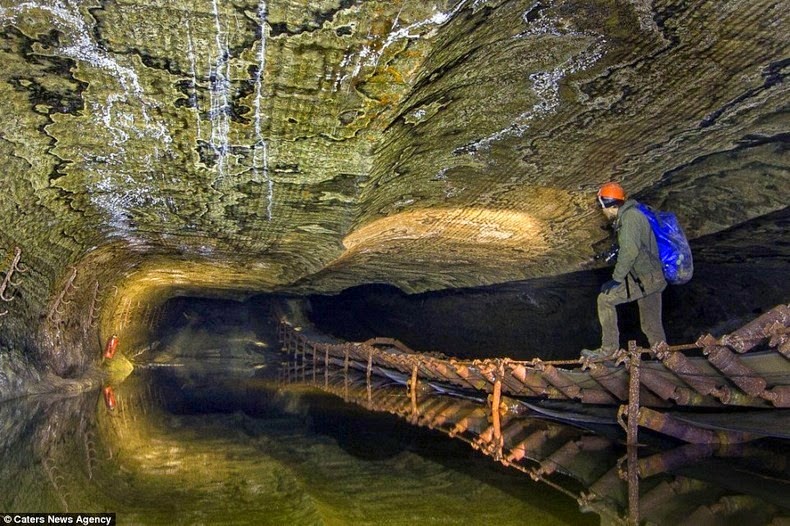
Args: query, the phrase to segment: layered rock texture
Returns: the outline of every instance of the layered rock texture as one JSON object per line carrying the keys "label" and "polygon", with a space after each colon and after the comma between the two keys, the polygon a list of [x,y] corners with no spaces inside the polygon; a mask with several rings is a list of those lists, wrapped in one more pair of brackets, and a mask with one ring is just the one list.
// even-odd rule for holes
{"label": "layered rock texture", "polygon": [[18,393],[38,377],[80,377],[110,334],[127,330],[127,345],[142,344],[164,301],[179,294],[240,297],[262,292],[335,293],[354,285],[385,282],[411,293],[565,276],[584,269],[607,235],[593,197],[599,184],[614,178],[641,201],[676,212],[705,261],[787,268],[790,188],[787,115],[790,48],[787,3],[779,1],[513,0],[267,0],[0,0],[0,181],[0,256],[4,281],[0,323],[0,393]]}

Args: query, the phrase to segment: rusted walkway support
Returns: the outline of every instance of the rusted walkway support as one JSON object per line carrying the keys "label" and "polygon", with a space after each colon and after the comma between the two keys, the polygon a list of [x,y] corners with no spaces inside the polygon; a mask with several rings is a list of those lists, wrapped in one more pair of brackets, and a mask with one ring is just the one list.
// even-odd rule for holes
{"label": "rusted walkway support", "polygon": [[325,352],[324,359],[324,378],[325,386],[328,386],[329,361],[329,352],[328,347],[324,347]]}
{"label": "rusted walkway support", "polygon": [[666,414],[655,411],[649,408],[644,407],[639,410],[638,423],[642,426],[652,430],[693,444],[732,443],[746,442],[755,439],[753,435],[747,433],[728,431],[716,431],[693,426],[685,422],[680,421]]}
{"label": "rusted walkway support", "polygon": [[790,386],[777,386],[770,390],[766,389],[768,384],[767,380],[745,364],[738,356],[727,347],[712,344],[704,349],[704,353],[708,356],[708,360],[730,380],[750,396],[762,398],[770,402],[776,407],[785,408],[790,406]]}
{"label": "rusted walkway support", "polygon": [[629,360],[628,364],[629,376],[629,394],[627,418],[627,444],[635,447],[638,443],[638,416],[640,405],[640,370],[641,354],[634,341],[629,342]]}
{"label": "rusted walkway support", "polygon": [[496,364],[496,369],[494,373],[495,377],[493,392],[491,396],[491,410],[493,433],[493,446],[494,450],[493,457],[498,461],[502,459],[503,438],[501,428],[501,418],[500,409],[502,389],[503,366],[500,360]]}
{"label": "rusted walkway support", "polygon": [[763,340],[770,337],[781,328],[787,328],[790,323],[790,306],[786,305],[781,305],[757,318],[743,327],[730,334],[725,336],[721,339],[721,343],[730,347],[740,353],[746,352],[752,349]]}
{"label": "rusted walkway support", "polygon": [[627,450],[627,472],[628,494],[628,522],[629,526],[639,526],[640,522],[640,501],[639,478],[638,450],[637,445],[629,443]]}
{"label": "rusted walkway support", "polygon": [[[502,436],[501,408],[496,408],[504,397],[544,398],[602,405],[622,404],[618,419],[627,415],[627,422],[622,422],[629,444],[637,444],[638,425],[690,441],[735,441],[747,439],[747,435],[708,432],[684,422],[671,420],[665,414],[639,411],[646,408],[670,408],[674,405],[723,408],[729,406],[764,408],[790,406],[790,363],[780,351],[789,344],[787,326],[790,321],[790,306],[780,305],[738,331],[718,339],[708,335],[691,344],[671,346],[664,343],[652,349],[640,349],[631,341],[627,351],[618,351],[614,357],[558,361],[497,359],[467,360],[448,358],[438,353],[416,353],[395,339],[375,338],[362,343],[327,342],[330,338],[292,327],[283,317],[278,332],[283,342],[283,348],[301,367],[292,372],[306,376],[306,347],[313,349],[313,376],[315,380],[317,365],[316,350],[324,350],[324,386],[329,387],[329,367],[342,364],[347,392],[349,368],[366,372],[368,390],[372,390],[372,375],[379,375],[406,384],[412,418],[419,418],[420,410],[417,401],[418,389],[431,389],[435,386],[486,395],[492,403],[490,410],[492,440],[498,442]],[[768,352],[750,353],[753,348]]]}
{"label": "rusted walkway support", "polygon": [[373,353],[369,351],[368,357],[366,375],[366,385],[367,391],[368,403],[371,403],[372,399],[372,388],[371,383],[372,365]]}
{"label": "rusted walkway support", "polygon": [[416,419],[419,415],[417,404],[418,369],[419,367],[416,362],[413,366],[411,377],[408,386],[408,391],[410,399],[411,405],[411,414],[413,419]]}
{"label": "rusted walkway support", "polygon": [[316,348],[315,344],[310,344],[311,351],[312,357],[312,382],[315,386],[316,383],[317,367],[317,355]]}

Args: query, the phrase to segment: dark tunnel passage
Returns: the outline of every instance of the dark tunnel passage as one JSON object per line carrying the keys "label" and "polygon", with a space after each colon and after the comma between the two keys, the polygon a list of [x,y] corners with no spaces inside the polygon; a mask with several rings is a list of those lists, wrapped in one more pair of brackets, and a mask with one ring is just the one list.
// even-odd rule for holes
{"label": "dark tunnel passage", "polygon": [[[259,295],[244,302],[194,297],[174,298],[165,304],[159,326],[151,337],[156,340],[175,328],[194,325],[219,333],[243,323],[259,328],[269,320],[271,299],[290,298],[297,301],[306,319],[320,331],[346,341],[360,342],[377,337],[394,338],[420,352],[438,352],[461,358],[509,357],[515,359],[567,359],[577,357],[580,349],[597,345],[600,338],[595,302],[600,285],[612,271],[604,268],[549,278],[482,287],[408,295],[394,286],[373,284],[355,287],[334,295],[287,296]],[[790,294],[790,286],[784,262],[701,263],[696,263],[694,281],[681,286],[669,286],[663,295],[663,315],[669,344],[692,343],[705,333],[719,336],[745,323],[785,301]],[[619,305],[621,346],[634,339],[641,345],[648,344],[639,328],[639,315],[636,304]]]}
{"label": "dark tunnel passage", "polygon": [[[606,279],[610,270],[602,269],[565,275],[554,278],[468,289],[408,295],[394,287],[383,285],[360,286],[334,296],[311,296],[307,306],[310,320],[323,331],[349,341],[361,341],[382,336],[396,338],[419,351],[437,351],[464,358],[510,357],[516,359],[567,359],[577,357],[581,348],[593,348],[601,342],[595,302],[599,287]],[[663,312],[668,341],[675,344],[692,343],[705,333],[721,335],[784,302],[790,293],[786,270],[782,264],[773,267],[763,264],[702,264],[696,266],[697,277],[692,283],[667,289],[664,294]],[[639,314],[635,303],[619,307],[622,346],[632,339],[643,345],[648,344],[639,328]],[[728,299],[725,303],[719,299],[723,293]]]}

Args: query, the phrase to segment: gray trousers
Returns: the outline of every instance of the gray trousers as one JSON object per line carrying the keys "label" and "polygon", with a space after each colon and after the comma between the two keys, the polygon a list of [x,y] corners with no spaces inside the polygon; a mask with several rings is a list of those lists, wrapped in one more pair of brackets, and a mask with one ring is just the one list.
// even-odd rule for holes
{"label": "gray trousers", "polygon": [[662,293],[667,284],[662,280],[657,282],[643,283],[644,293],[630,276],[626,282],[621,283],[618,287],[606,293],[598,294],[597,304],[598,314],[602,332],[602,343],[601,348],[605,351],[610,352],[620,348],[618,323],[616,305],[637,301],[639,309],[641,328],[651,346],[666,339],[662,318]]}

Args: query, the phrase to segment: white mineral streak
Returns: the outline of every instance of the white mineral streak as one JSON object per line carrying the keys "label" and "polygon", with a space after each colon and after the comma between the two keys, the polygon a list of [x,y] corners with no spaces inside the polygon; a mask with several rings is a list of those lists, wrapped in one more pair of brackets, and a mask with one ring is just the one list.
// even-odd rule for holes
{"label": "white mineral streak", "polygon": [[113,115],[112,111],[114,103],[123,97],[115,93],[108,96],[104,106],[95,102],[91,103],[94,115],[101,115],[101,119],[106,128],[110,131],[114,138],[111,145],[117,146],[125,142],[129,139],[129,135],[120,127],[115,126],[113,123]]}
{"label": "white mineral streak", "polygon": [[[119,92],[109,94],[104,102],[86,101],[99,123],[113,136],[109,146],[115,150],[103,155],[82,156],[92,167],[91,172],[101,178],[98,182],[87,187],[92,204],[104,213],[106,222],[98,227],[110,235],[120,237],[135,247],[146,247],[145,241],[135,235],[136,227],[129,221],[134,209],[150,209],[163,203],[162,199],[156,196],[152,176],[158,163],[159,150],[158,145],[162,142],[169,146],[172,139],[165,125],[160,122],[154,122],[148,113],[148,109],[158,105],[147,99],[136,72],[132,68],[122,65],[93,39],[91,30],[79,11],[79,3],[56,0],[49,2],[22,2],[11,8],[0,8],[0,25],[24,23],[24,18],[31,10],[49,14],[53,27],[67,37],[69,43],[54,51],[60,55],[107,72],[121,85]],[[156,145],[151,150],[154,154],[145,156],[141,161],[148,168],[141,177],[135,178],[127,172],[121,176],[124,164],[128,161],[122,145],[133,138],[140,139],[147,138],[156,140]],[[138,104],[142,122],[136,121],[134,112],[126,110],[134,104]]]}
{"label": "white mineral streak", "polygon": [[274,186],[268,170],[268,145],[262,134],[262,112],[261,107],[263,83],[265,73],[266,43],[268,34],[267,13],[267,5],[265,0],[260,0],[258,12],[261,35],[261,40],[258,61],[258,69],[255,80],[256,89],[255,106],[255,135],[256,141],[253,151],[253,168],[255,180],[259,181],[259,173],[262,173],[263,180],[267,185],[267,219],[271,222],[274,196]]}
{"label": "white mineral streak", "polygon": [[[593,41],[589,47],[578,54],[571,57],[562,64],[550,71],[536,72],[529,75],[529,88],[538,100],[531,108],[517,116],[510,125],[483,138],[456,149],[455,153],[473,153],[486,148],[495,142],[511,136],[521,137],[529,128],[532,121],[555,112],[560,103],[559,92],[559,84],[562,79],[569,75],[589,68],[603,56],[606,41],[602,36],[585,33],[561,30],[553,21],[542,19],[532,22],[528,22],[526,12],[523,18],[525,23],[531,24],[529,29],[519,34],[516,38],[522,38],[532,36],[549,35],[582,38],[587,38]],[[536,5],[527,12],[532,10]]]}
{"label": "white mineral streak", "polygon": [[[398,29],[401,11],[396,15],[389,33],[380,47],[366,44],[354,55],[345,55],[340,64],[340,71],[353,62],[354,66],[351,72],[337,78],[334,87],[337,91],[346,80],[356,78],[365,66],[375,69],[387,48],[399,41],[405,39],[413,40],[422,38],[454,18],[457,13],[467,4],[469,0],[461,0],[448,12],[442,12],[434,10],[434,14],[427,18]],[[475,6],[480,2],[486,0],[476,0]],[[349,81],[347,88],[351,85]]]}
{"label": "white mineral streak", "polygon": [[164,204],[161,198],[153,195],[150,188],[140,185],[127,174],[123,179],[122,184],[118,183],[119,176],[118,172],[103,169],[98,165],[92,170],[101,178],[99,182],[92,186],[89,193],[92,204],[106,213],[107,217],[104,227],[109,227],[107,234],[121,238],[133,245],[142,247],[146,245],[145,241],[135,235],[136,227],[130,223],[130,209],[147,209]]}
{"label": "white mineral streak", "polygon": [[[115,138],[114,145],[127,141],[131,133],[140,138],[148,136],[169,144],[172,140],[164,124],[152,121],[148,114],[148,107],[157,105],[147,100],[136,73],[133,69],[122,65],[97,44],[92,38],[91,31],[79,13],[78,6],[71,2],[64,3],[60,0],[50,2],[23,2],[13,7],[0,9],[0,24],[17,23],[20,16],[30,11],[42,11],[51,15],[53,26],[69,38],[71,43],[56,51],[61,55],[106,71],[117,79],[123,90],[123,95],[114,94],[109,96],[106,109],[99,113],[104,124],[110,127]],[[130,103],[130,95],[141,102],[140,110],[144,121],[144,127],[136,126],[132,114],[122,113],[120,109],[112,110],[118,102]],[[112,123],[113,118],[122,122],[120,126]]]}
{"label": "white mineral streak", "polygon": [[399,29],[396,29],[398,22],[397,16],[392,28],[395,30],[390,32],[381,48],[375,57],[374,65],[377,65],[380,58],[383,53],[389,46],[402,39],[418,39],[423,36],[423,32],[418,31],[426,27],[434,29],[438,26],[442,26],[454,18],[457,13],[465,6],[468,0],[460,0],[450,12],[436,12],[430,17]]}
{"label": "white mineral streak", "polygon": [[225,178],[226,167],[229,150],[230,110],[229,101],[230,79],[230,56],[227,39],[227,34],[222,32],[217,0],[212,0],[215,28],[216,58],[212,65],[209,73],[210,85],[210,105],[209,116],[211,125],[210,144],[217,158],[217,181]]}

